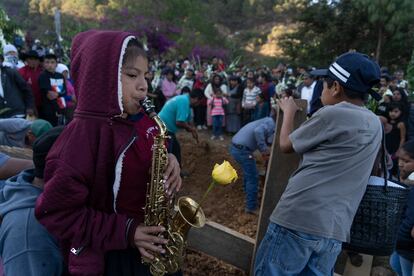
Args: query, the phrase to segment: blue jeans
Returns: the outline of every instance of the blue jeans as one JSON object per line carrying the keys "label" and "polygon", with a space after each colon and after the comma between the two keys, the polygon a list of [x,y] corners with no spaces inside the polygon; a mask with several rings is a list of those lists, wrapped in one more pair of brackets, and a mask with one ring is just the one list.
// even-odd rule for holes
{"label": "blue jeans", "polygon": [[324,238],[291,230],[271,222],[270,223],[266,233],[257,251],[255,262],[255,276],[286,276],[301,275],[306,276],[310,275],[321,276],[333,275],[333,270],[337,257],[341,251],[342,242],[332,239]]}
{"label": "blue jeans", "polygon": [[243,180],[244,190],[246,194],[246,208],[249,210],[255,210],[257,207],[258,180],[258,174],[256,166],[256,162],[251,151],[245,148],[243,149],[236,148],[233,144],[230,149],[231,154],[238,164],[242,167],[243,175]]}
{"label": "blue jeans", "polygon": [[413,267],[413,262],[401,256],[396,252],[395,252],[391,255],[390,260],[390,264],[392,268],[398,275],[399,276],[410,276],[412,275]]}
{"label": "blue jeans", "polygon": [[214,115],[216,116],[212,116],[212,121],[213,135],[217,137],[222,135],[223,120],[224,116],[222,115]]}

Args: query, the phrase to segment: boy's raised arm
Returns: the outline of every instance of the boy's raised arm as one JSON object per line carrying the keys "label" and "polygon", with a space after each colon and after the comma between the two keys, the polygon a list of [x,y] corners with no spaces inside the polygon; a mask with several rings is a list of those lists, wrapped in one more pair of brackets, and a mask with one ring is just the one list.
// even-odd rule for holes
{"label": "boy's raised arm", "polygon": [[283,112],[283,120],[280,135],[280,148],[283,153],[290,153],[294,152],[293,144],[289,137],[293,130],[294,126],[294,120],[295,114],[299,109],[299,108],[294,101],[295,100],[291,97],[278,100],[278,104]]}

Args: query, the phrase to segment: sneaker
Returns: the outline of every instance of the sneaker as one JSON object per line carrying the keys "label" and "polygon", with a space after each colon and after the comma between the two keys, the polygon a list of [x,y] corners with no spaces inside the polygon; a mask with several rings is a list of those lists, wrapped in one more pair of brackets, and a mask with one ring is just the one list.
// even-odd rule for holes
{"label": "sneaker", "polygon": [[204,126],[203,124],[202,129],[207,130],[208,128],[205,124]]}
{"label": "sneaker", "polygon": [[216,136],[212,135],[214,136],[210,136],[212,137],[209,139],[214,140],[216,139]]}
{"label": "sneaker", "polygon": [[202,126],[200,125],[198,125],[197,128],[197,130],[202,130]]}
{"label": "sneaker", "polygon": [[219,140],[222,141],[224,140],[224,137],[223,136],[219,136]]}
{"label": "sneaker", "polygon": [[252,209],[245,208],[245,213],[258,216],[259,214],[259,210],[258,208],[251,210]]}

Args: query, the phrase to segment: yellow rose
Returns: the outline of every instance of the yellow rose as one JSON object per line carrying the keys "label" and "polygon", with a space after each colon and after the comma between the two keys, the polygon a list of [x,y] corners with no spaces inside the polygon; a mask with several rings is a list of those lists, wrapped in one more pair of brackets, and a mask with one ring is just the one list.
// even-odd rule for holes
{"label": "yellow rose", "polygon": [[212,177],[215,182],[222,185],[226,185],[236,181],[238,177],[237,172],[231,165],[228,161],[223,161],[222,165],[217,164],[216,163],[212,172]]}

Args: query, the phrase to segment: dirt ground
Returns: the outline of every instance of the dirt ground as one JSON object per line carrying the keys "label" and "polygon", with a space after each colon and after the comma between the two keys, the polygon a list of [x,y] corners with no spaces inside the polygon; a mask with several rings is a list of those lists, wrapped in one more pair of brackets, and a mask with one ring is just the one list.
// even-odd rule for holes
{"label": "dirt ground", "polygon": [[[211,172],[215,163],[220,163],[224,160],[229,161],[235,168],[238,172],[239,178],[236,183],[226,186],[216,186],[208,196],[202,207],[208,220],[214,221],[250,237],[255,238],[258,220],[258,216],[244,213],[245,199],[242,183],[242,175],[240,167],[233,159],[229,153],[229,146],[231,142],[231,136],[225,136],[224,141],[214,140],[210,140],[210,131],[199,131],[199,145],[188,133],[180,132],[177,136],[181,146],[182,153],[183,171],[188,172],[190,176],[183,178],[183,188],[179,195],[184,195],[189,196],[198,202],[206,190],[211,181]],[[186,265],[184,272],[185,275],[245,275],[243,272],[214,258],[195,252],[189,250],[187,254]],[[261,195],[262,184],[259,193]]]}

